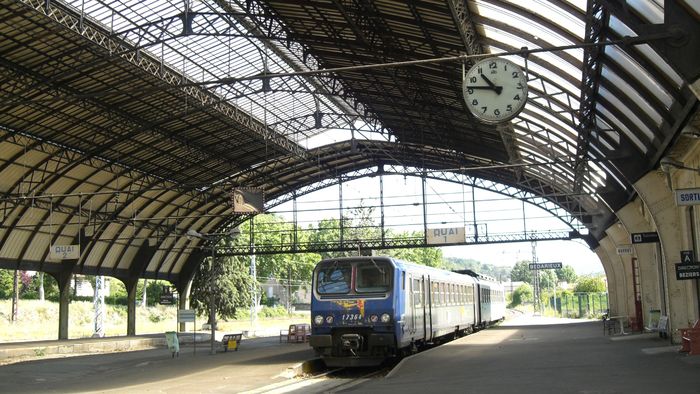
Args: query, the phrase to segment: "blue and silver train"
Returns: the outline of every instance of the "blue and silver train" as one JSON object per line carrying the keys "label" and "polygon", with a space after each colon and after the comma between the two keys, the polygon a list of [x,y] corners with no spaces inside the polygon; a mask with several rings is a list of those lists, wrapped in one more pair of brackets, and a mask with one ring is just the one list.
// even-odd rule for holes
{"label": "blue and silver train", "polygon": [[494,280],[468,271],[452,272],[406,262],[389,257],[371,256],[359,256],[324,260],[318,263],[313,274],[313,291],[311,305],[312,330],[310,344],[329,367],[368,366],[378,365],[390,358],[411,353],[421,346],[468,333],[485,327],[504,318],[505,310],[504,288]]}

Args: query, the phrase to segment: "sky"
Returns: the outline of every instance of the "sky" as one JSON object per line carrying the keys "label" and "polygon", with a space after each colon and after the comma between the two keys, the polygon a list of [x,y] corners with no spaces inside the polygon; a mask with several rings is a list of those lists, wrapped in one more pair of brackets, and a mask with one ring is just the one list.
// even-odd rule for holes
{"label": "sky", "polygon": [[[466,227],[468,236],[476,223],[480,233],[509,233],[536,230],[571,230],[565,224],[550,213],[539,208],[512,198],[484,190],[474,189],[475,204],[472,204],[472,189],[458,184],[442,181],[428,180],[426,189],[428,228]],[[422,185],[419,177],[388,175],[383,177],[385,210],[384,217],[386,226],[401,231],[423,231]],[[536,250],[538,262],[560,262],[573,267],[577,274],[603,273],[603,267],[596,254],[581,240],[569,241],[538,241]],[[444,257],[470,258],[488,264],[512,267],[517,261],[532,259],[532,248],[530,242],[490,244],[441,247]],[[332,186],[297,198],[297,218],[299,226],[306,227],[322,218],[339,218],[339,186]],[[379,204],[379,177],[366,177],[343,184],[343,212],[360,205],[367,207]],[[292,203],[288,202],[270,210],[292,221]],[[374,208],[375,223],[380,223],[380,209]]]}

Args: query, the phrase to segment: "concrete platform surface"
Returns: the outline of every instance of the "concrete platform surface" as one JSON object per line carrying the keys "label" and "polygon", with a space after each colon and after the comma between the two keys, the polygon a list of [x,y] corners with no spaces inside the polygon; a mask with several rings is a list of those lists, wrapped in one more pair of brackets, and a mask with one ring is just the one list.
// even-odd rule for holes
{"label": "concrete platform surface", "polygon": [[313,358],[313,352],[307,343],[279,343],[279,337],[244,339],[238,351],[220,352],[211,356],[208,343],[198,343],[195,355],[191,343],[181,347],[179,357],[173,358],[164,344],[156,349],[47,359],[38,359],[0,366],[0,393],[71,393],[78,392],[125,393],[148,392],[183,393],[222,392],[240,392],[287,380],[292,373],[291,367]]}
{"label": "concrete platform surface", "polygon": [[663,340],[654,335],[642,334],[622,336],[604,336],[601,321],[580,322],[557,319],[523,317],[494,328],[488,329],[405,359],[385,378],[373,380],[354,387],[347,392],[368,393],[555,393],[700,393],[700,356],[688,356],[677,352],[679,346],[672,346],[668,340]]}

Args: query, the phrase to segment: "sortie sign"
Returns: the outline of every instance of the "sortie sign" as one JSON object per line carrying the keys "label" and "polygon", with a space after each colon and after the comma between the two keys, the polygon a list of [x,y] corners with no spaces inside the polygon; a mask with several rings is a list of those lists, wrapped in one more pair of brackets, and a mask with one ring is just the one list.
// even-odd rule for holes
{"label": "sortie sign", "polygon": [[683,189],[675,190],[675,193],[677,206],[683,206],[696,205],[700,204],[700,188],[695,188],[693,189]]}

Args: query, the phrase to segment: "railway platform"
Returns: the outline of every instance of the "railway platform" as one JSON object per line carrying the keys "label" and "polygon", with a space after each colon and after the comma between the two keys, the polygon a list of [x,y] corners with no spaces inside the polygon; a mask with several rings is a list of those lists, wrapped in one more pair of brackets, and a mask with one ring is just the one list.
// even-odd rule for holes
{"label": "railway platform", "polygon": [[[208,336],[197,342],[196,352],[189,335],[183,334],[179,357],[173,357],[165,344],[165,335],[161,335],[128,338],[134,348],[129,351],[117,351],[119,346],[125,347],[124,338],[104,338],[77,340],[6,344],[0,345],[0,351],[34,352],[34,356],[23,361],[0,365],[0,393],[73,392],[127,393],[138,392],[241,392],[285,381],[298,374],[303,362],[313,358],[313,352],[307,343],[280,343],[278,336],[244,339],[236,352],[223,352],[219,345],[217,354],[211,356]],[[61,347],[63,353],[41,350]],[[94,349],[105,349],[105,353],[96,353]]]}
{"label": "railway platform", "polygon": [[584,322],[572,320],[531,317],[522,317],[510,320],[499,326],[470,335],[405,359],[384,378],[355,386],[350,392],[395,393],[447,393],[451,392],[472,393],[653,393],[698,393],[700,385],[700,358],[678,353],[679,345],[671,345],[670,340],[659,338],[657,334],[637,334],[605,336],[601,333],[601,321]]}

